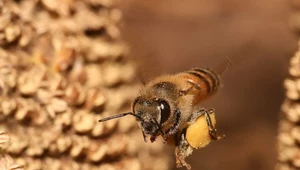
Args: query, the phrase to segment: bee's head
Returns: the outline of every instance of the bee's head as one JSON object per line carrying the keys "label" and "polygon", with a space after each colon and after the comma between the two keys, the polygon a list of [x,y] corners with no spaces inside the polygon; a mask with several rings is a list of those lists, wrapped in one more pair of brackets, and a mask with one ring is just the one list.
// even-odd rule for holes
{"label": "bee's head", "polygon": [[133,112],[125,113],[120,114],[101,119],[99,122],[103,122],[109,120],[122,117],[127,115],[131,115],[135,117],[142,131],[145,142],[146,140],[146,136],[149,135],[152,142],[156,139],[157,136],[162,135],[164,138],[164,133],[162,129],[163,124],[167,121],[170,116],[171,113],[170,106],[166,100],[158,98],[150,99],[144,99],[141,97],[137,97],[133,104]]}
{"label": "bee's head", "polygon": [[171,113],[170,106],[166,100],[160,98],[148,99],[144,99],[140,97],[139,97],[134,101],[133,106],[133,113],[135,113],[141,119],[137,118],[137,120],[139,125],[143,133],[143,134],[145,138],[147,134],[151,136],[151,141],[154,141],[157,136],[162,135],[164,138],[164,133],[162,129],[163,124],[167,121],[170,116]]}

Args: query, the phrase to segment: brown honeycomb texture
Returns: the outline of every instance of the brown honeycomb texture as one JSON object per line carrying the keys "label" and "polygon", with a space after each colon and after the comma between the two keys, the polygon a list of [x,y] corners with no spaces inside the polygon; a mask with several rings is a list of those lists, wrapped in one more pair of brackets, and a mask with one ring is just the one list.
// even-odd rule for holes
{"label": "brown honeycomb texture", "polygon": [[167,169],[170,164],[170,159],[163,143],[156,142],[150,146],[144,144],[141,132],[134,119],[130,117],[102,123],[98,123],[99,119],[114,114],[130,110],[131,102],[137,94],[140,86],[136,81],[135,68],[129,57],[128,47],[122,40],[118,26],[122,19],[122,14],[113,0],[0,0],[0,143],[7,143],[0,147],[0,170],[11,170],[23,169],[34,170],[68,170],[96,169],[103,170],[159,170]]}
{"label": "brown honeycomb texture", "polygon": [[277,170],[295,170],[300,168],[300,149],[299,147],[300,141],[300,98],[300,51],[300,50],[291,58],[289,71],[290,77],[284,81],[284,85],[286,90],[285,99],[282,105],[282,115],[279,126],[278,145],[278,163],[276,167]]}
{"label": "brown honeycomb texture", "polygon": [[283,103],[281,108],[282,112],[281,118],[279,126],[278,145],[278,163],[276,167],[277,170],[293,170],[300,169],[300,147],[299,149],[300,141],[300,82],[300,48],[290,60],[289,77],[285,79],[284,84],[286,90],[285,99]]}
{"label": "brown honeycomb texture", "polygon": [[0,132],[0,170],[24,170],[24,165],[19,165],[14,161],[10,155],[6,154],[3,150],[4,146],[10,141],[10,138],[7,132],[1,131]]}
{"label": "brown honeycomb texture", "polygon": [[[281,107],[281,112],[282,112],[279,123],[279,130],[277,138],[278,140],[277,144],[278,156],[278,162],[275,168],[277,170],[296,170],[300,169],[300,106],[300,39],[298,42],[298,50],[290,60],[289,72],[289,76],[284,80],[285,94],[285,98],[283,103]],[[290,26],[291,30],[297,33],[300,33],[300,0],[291,0],[291,6],[293,10],[290,17]]]}

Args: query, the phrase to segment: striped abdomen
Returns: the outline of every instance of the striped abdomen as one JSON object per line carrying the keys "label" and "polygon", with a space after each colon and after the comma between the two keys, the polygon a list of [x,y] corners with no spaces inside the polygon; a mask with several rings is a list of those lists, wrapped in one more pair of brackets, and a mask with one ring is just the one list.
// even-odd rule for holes
{"label": "striped abdomen", "polygon": [[184,75],[184,78],[188,83],[192,85],[193,89],[192,88],[192,92],[195,96],[194,102],[195,104],[208,97],[217,91],[220,85],[220,80],[217,74],[211,70],[210,69],[200,68],[195,68],[188,71],[184,72],[183,77]]}

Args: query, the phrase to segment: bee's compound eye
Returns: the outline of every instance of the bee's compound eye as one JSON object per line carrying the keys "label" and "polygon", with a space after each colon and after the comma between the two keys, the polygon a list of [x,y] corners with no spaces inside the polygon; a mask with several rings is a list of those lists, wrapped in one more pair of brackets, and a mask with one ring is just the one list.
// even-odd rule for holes
{"label": "bee's compound eye", "polygon": [[160,124],[162,124],[167,121],[170,116],[170,111],[171,113],[170,106],[166,100],[160,99],[158,100],[161,113],[160,112],[161,116],[160,114],[161,117]]}

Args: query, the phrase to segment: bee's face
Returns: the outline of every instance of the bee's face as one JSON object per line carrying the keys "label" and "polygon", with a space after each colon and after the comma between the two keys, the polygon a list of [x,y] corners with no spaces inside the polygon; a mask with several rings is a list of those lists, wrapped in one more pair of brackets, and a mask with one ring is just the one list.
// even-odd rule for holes
{"label": "bee's face", "polygon": [[156,99],[158,98],[150,99],[144,99],[140,97],[138,97],[135,101],[133,107],[133,112],[142,118],[140,119],[142,120],[138,120],[138,123],[144,134],[152,136],[152,137],[160,135],[162,132],[162,126],[168,119],[171,113],[170,112],[170,107],[167,101],[163,99]]}

